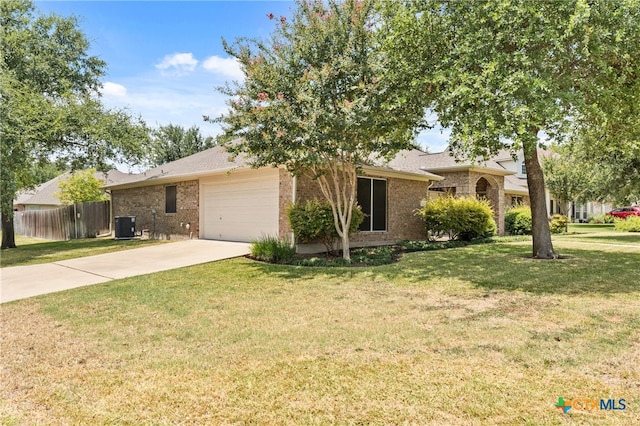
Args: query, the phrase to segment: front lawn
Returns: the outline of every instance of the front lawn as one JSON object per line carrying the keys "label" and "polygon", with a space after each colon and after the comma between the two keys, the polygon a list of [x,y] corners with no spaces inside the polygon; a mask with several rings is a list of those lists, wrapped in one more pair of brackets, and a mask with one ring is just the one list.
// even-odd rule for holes
{"label": "front lawn", "polygon": [[115,240],[110,237],[60,241],[53,241],[16,236],[16,248],[2,250],[0,254],[0,267],[27,265],[46,263],[94,255],[129,249],[166,242],[158,240]]}
{"label": "front lawn", "polygon": [[[0,424],[435,424],[474,425],[497,424],[568,424],[619,425],[640,424],[640,249],[633,244],[595,245],[569,238],[557,238],[556,247],[567,259],[556,261],[530,260],[530,241],[504,242],[435,251],[407,253],[394,265],[359,268],[315,268],[271,265],[242,258],[132,278],[2,305]],[[559,399],[625,399],[626,411],[570,410],[566,415],[553,406]]]}

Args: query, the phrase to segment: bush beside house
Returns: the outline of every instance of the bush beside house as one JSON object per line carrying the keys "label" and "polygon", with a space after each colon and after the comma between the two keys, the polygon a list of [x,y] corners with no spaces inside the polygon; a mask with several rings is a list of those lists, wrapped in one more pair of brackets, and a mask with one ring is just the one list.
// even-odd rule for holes
{"label": "bush beside house", "polygon": [[422,209],[418,210],[417,214],[423,218],[427,237],[433,240],[447,236],[452,240],[470,241],[474,239],[489,237],[495,234],[497,227],[493,215],[493,211],[487,200],[480,200],[474,197],[440,197],[426,203]]}
{"label": "bush beside house", "polygon": [[[335,243],[338,238],[331,206],[328,202],[322,202],[316,199],[312,199],[302,203],[291,205],[287,212],[289,222],[298,242],[306,244],[320,241],[324,244],[327,254],[334,252],[335,248]],[[356,232],[364,219],[364,215],[360,208],[358,207],[353,209],[351,222],[349,230],[350,234]]]}

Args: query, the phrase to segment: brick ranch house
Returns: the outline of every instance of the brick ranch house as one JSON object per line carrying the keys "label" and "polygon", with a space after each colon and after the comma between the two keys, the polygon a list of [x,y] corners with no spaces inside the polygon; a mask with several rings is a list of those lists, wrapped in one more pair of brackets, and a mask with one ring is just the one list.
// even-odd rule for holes
{"label": "brick ranch house", "polygon": [[[180,239],[194,238],[248,242],[265,235],[292,238],[286,212],[291,203],[322,197],[316,182],[304,177],[294,177],[283,168],[267,168],[253,169],[239,156],[234,159],[221,147],[214,147],[201,152],[129,177],[127,181],[105,187],[111,194],[113,216],[136,216],[136,231],[143,231],[157,238]],[[444,178],[422,168],[422,150],[401,151],[389,164],[377,167],[364,167],[364,174],[358,178],[357,199],[367,216],[360,229],[351,239],[353,246],[389,244],[400,240],[425,238],[422,220],[413,213],[429,195],[429,187]]]}
{"label": "brick ranch house", "polygon": [[[138,175],[130,175],[127,181],[105,186],[111,192],[113,216],[137,216],[137,230],[144,230],[158,238],[197,238],[236,241],[251,241],[263,235],[272,235],[284,238],[292,236],[286,215],[287,207],[295,202],[322,197],[316,183],[307,178],[294,178],[283,168],[251,169],[241,157],[231,160],[222,147],[215,147],[202,152],[158,167]],[[358,201],[367,215],[360,231],[352,237],[353,246],[386,244],[405,239],[425,239],[424,230],[421,221],[414,213],[426,199],[448,195],[460,196],[467,195],[488,199],[493,209],[499,235],[504,235],[504,214],[509,207],[519,203],[529,204],[529,199],[524,162],[521,154],[515,157],[506,151],[487,161],[476,164],[456,161],[448,148],[442,152],[430,154],[417,150],[401,151],[390,163],[377,167],[365,167],[363,175],[358,178]],[[586,219],[587,208],[590,213],[604,212],[607,207],[590,203],[579,212]],[[547,193],[547,208],[550,215],[558,212],[558,203]]]}

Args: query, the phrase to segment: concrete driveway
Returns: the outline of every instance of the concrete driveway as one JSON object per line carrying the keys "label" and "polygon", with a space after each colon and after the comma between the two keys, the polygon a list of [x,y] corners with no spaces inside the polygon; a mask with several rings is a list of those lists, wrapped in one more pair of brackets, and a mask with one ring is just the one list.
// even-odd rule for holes
{"label": "concrete driveway", "polygon": [[74,259],[45,264],[0,268],[0,303],[2,303],[94,284],[102,283],[115,279],[124,278],[241,256],[249,254],[251,244],[205,240],[188,240]]}

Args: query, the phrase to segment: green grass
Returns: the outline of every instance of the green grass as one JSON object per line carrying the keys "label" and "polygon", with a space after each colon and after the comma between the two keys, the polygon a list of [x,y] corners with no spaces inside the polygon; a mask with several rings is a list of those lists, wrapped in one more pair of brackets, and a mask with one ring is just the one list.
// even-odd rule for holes
{"label": "green grass", "polygon": [[590,233],[599,232],[614,231],[614,224],[592,224],[584,223],[586,224],[576,223],[570,223],[568,226],[569,233]]}
{"label": "green grass", "polygon": [[[633,244],[588,244],[577,235],[555,239],[557,250],[568,258],[554,261],[531,260],[529,241],[505,242],[407,254],[396,264],[365,268],[312,268],[272,265],[245,259],[236,259],[132,278],[2,305],[0,424],[440,424],[467,425],[558,424],[628,425],[640,423],[640,285],[638,281],[640,249]],[[560,412],[553,406],[559,398],[626,399],[627,411]]]}
{"label": "green grass", "polygon": [[109,237],[63,241],[53,241],[16,236],[16,242],[17,248],[2,250],[0,254],[0,267],[18,266],[52,262],[130,249],[155,244],[164,243],[164,241],[154,240],[115,240]]}

